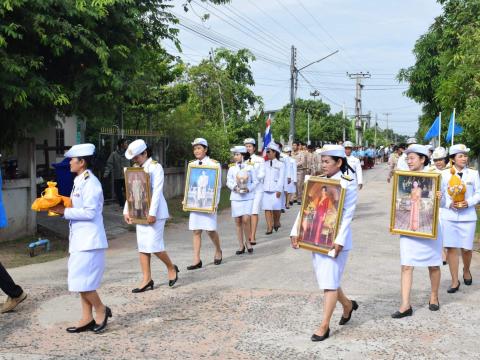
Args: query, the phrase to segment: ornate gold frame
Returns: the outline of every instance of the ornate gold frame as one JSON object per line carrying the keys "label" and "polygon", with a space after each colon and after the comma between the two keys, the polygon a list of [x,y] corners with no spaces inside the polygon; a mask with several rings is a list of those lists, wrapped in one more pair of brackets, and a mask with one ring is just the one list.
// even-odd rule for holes
{"label": "ornate gold frame", "polygon": [[[410,236],[431,239],[437,239],[439,208],[439,200],[436,195],[440,188],[440,180],[441,174],[430,172],[407,171],[395,170],[393,176],[393,182],[390,223],[390,232],[393,234],[405,235]],[[409,230],[395,229],[395,219],[397,195],[398,192],[399,176],[430,178],[434,179],[434,211],[432,233],[428,233],[412,231]]]}
{"label": "ornate gold frame", "polygon": [[[151,200],[151,193],[150,176],[143,167],[129,167],[124,170],[125,185],[126,199],[128,208],[130,214],[130,203],[128,200],[129,190],[128,176],[130,173],[134,173],[143,172],[145,175],[147,194],[147,201],[148,209],[150,208]],[[148,224],[147,217],[133,217],[131,219],[133,224]]]}
{"label": "ornate gold frame", "polygon": [[316,176],[312,176],[305,182],[301,210],[300,215],[300,221],[298,225],[298,243],[299,247],[307,250],[324,254],[328,254],[331,249],[331,247],[313,245],[302,241],[302,234],[301,230],[305,212],[305,208],[307,205],[308,187],[310,183],[319,183],[327,185],[340,187],[340,197],[338,205],[336,221],[334,239],[337,236],[343,213],[343,209],[345,198],[346,193],[346,189],[342,187],[340,180],[336,179],[329,179],[322,177]]}
{"label": "ornate gold frame", "polygon": [[[183,211],[191,211],[209,213],[215,213],[216,211],[218,191],[217,191],[220,173],[220,166],[197,165],[189,164],[187,170],[187,174],[184,191]],[[187,204],[188,196],[188,192],[190,181],[191,170],[196,168],[200,169],[204,169],[215,170],[216,174],[215,180],[214,195],[212,205],[210,208],[202,208],[188,207]]]}

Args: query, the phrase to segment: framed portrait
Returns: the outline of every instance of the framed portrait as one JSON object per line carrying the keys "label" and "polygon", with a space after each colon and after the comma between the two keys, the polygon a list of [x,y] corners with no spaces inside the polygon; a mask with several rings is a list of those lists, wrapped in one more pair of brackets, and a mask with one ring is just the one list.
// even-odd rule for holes
{"label": "framed portrait", "polygon": [[298,241],[299,247],[312,251],[326,254],[331,250],[338,231],[342,215],[345,196],[345,189],[341,187],[340,180],[336,180],[319,177],[310,177],[305,184],[298,234],[299,234]]}
{"label": "framed portrait", "polygon": [[147,219],[151,200],[150,181],[150,175],[141,167],[130,167],[125,169],[126,198],[128,205],[128,213],[134,224],[148,224]]}
{"label": "framed portrait", "polygon": [[440,187],[440,174],[436,173],[404,171],[395,171],[394,175],[391,211],[390,232],[394,234],[434,239],[437,237],[437,231],[439,207],[439,201],[436,194]]}
{"label": "framed portrait", "polygon": [[219,168],[217,167],[200,165],[189,165],[187,171],[187,176],[184,193],[184,198],[183,211],[193,211],[209,213],[214,213],[216,207],[218,194],[217,189],[219,178]]}

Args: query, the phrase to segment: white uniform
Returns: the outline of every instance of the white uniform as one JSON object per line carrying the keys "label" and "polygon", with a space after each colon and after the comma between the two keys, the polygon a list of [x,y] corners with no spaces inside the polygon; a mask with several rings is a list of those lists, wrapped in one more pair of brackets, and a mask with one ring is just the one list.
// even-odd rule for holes
{"label": "white uniform", "polygon": [[[137,224],[136,227],[137,241],[138,251],[142,253],[155,253],[165,251],[164,238],[164,226],[169,216],[167,204],[163,194],[164,178],[164,171],[162,166],[156,161],[149,157],[142,166],[146,172],[150,175],[151,193],[151,200],[148,215],[156,217],[155,223],[150,225]],[[124,214],[128,214],[128,202],[125,202]]]}
{"label": "white uniform", "polygon": [[[418,266],[422,267],[433,266],[441,266],[443,261],[442,258],[442,250],[443,246],[441,238],[433,239],[423,238],[401,235],[400,238],[400,247],[401,265],[410,266]],[[423,172],[429,172],[424,167]],[[441,201],[444,201],[443,197]]]}
{"label": "white uniform", "polygon": [[398,170],[409,171],[409,168],[406,160],[407,156],[404,152],[398,159],[395,170]]}
{"label": "white uniform", "polygon": [[64,218],[70,221],[69,250],[70,255],[68,263],[68,285],[69,291],[78,292],[83,292],[96,290],[99,286],[104,272],[105,262],[105,250],[108,246],[107,240],[103,223],[103,218],[102,214],[103,206],[103,191],[100,183],[90,170],[87,170],[75,178],[71,196],[73,208],[65,208]]}
{"label": "white uniform", "polygon": [[[284,191],[290,194],[295,193],[296,191],[296,181],[297,177],[296,166],[296,160],[291,157],[287,155],[286,154],[284,158],[285,170],[285,178]],[[288,179],[291,179],[290,183],[288,183]]]}
{"label": "white uniform", "polygon": [[272,160],[267,160],[265,163],[265,177],[263,187],[264,187],[263,204],[263,210],[282,210],[282,197],[277,198],[275,193],[279,192],[283,194],[284,189],[285,175],[285,164],[279,160],[276,159]]}
{"label": "white uniform", "polygon": [[467,201],[469,207],[458,210],[451,208],[452,200],[447,191],[448,186],[451,176],[450,169],[442,171],[442,190],[445,201],[441,203],[443,208],[441,213],[442,219],[443,241],[444,247],[461,248],[472,251],[477,218],[475,207],[480,201],[480,181],[478,171],[468,168],[462,169],[462,181],[466,186],[465,200]]}
{"label": "white uniform", "polygon": [[355,172],[355,174],[347,173],[357,182],[358,186],[363,184],[363,176],[361,164],[359,159],[352,155],[348,156],[347,155],[347,160],[348,164]]}
{"label": "white uniform", "polygon": [[[346,188],[346,192],[341,223],[336,237],[334,243],[344,246],[337,258],[333,258],[328,255],[312,252],[312,258],[314,269],[318,284],[320,289],[335,290],[340,287],[341,280],[348,257],[349,252],[352,247],[352,238],[351,225],[356,207],[357,197],[357,185],[352,177],[350,181],[342,177],[342,173],[340,171],[329,179],[340,179],[342,188]],[[300,219],[300,212],[291,231],[290,236],[298,236],[298,230]]]}
{"label": "white uniform", "polygon": [[247,163],[254,166],[257,179],[258,183],[255,189],[255,195],[252,208],[252,214],[258,215],[262,209],[263,187],[263,183],[265,175],[265,161],[263,157],[253,154]]}
{"label": "white uniform", "polygon": [[[252,214],[253,201],[255,196],[255,189],[258,183],[256,176],[256,172],[253,165],[249,165],[248,163],[236,163],[230,165],[227,175],[227,186],[231,191],[230,199],[231,201],[231,205],[232,217],[238,217]],[[248,192],[242,193],[233,190],[237,187],[237,174],[243,171],[248,173],[248,177],[247,184]]]}
{"label": "white uniform", "polygon": [[[191,211],[189,217],[189,230],[196,230],[217,231],[217,212],[213,213],[208,213]],[[189,163],[189,165],[201,165],[218,167],[219,171],[219,174],[216,192],[217,194],[217,198],[216,203],[217,207],[220,200],[221,188],[221,167],[219,163],[215,160],[206,157],[200,161],[199,160],[195,160]]]}

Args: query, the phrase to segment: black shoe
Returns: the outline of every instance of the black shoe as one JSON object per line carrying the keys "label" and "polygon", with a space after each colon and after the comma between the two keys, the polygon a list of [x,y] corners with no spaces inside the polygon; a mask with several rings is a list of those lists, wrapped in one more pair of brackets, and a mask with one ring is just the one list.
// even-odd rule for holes
{"label": "black shoe", "polygon": [[253,253],[254,249],[252,248],[247,248],[248,253],[251,253],[249,254]]}
{"label": "black shoe", "polygon": [[403,318],[408,316],[412,316],[413,314],[413,310],[411,306],[409,309],[403,312],[397,311],[393,314],[391,316],[392,318],[397,319]]}
{"label": "black shoe", "polygon": [[222,263],[223,255],[222,253],[222,257],[219,259],[215,259],[214,257],[214,265],[220,265]]}
{"label": "black shoe", "polygon": [[291,201],[289,202],[290,206],[294,205],[294,203],[295,202]]}
{"label": "black shoe", "polygon": [[[467,287],[468,286],[472,285],[472,279],[473,281],[472,277],[469,279],[465,279],[464,274],[463,277],[464,283]],[[471,277],[471,272],[470,275]]]}
{"label": "black shoe", "polygon": [[357,310],[358,308],[358,303],[354,300],[351,301],[352,305],[352,309],[349,313],[348,317],[346,318],[342,316],[340,321],[339,324],[340,325],[345,325],[351,318],[352,312]]}
{"label": "black shoe", "polygon": [[460,284],[460,280],[458,283],[458,286],[454,288],[450,287],[447,291],[447,293],[451,293],[449,294],[455,293],[459,290]]}
{"label": "black shoe", "polygon": [[65,330],[69,333],[78,333],[88,331],[94,330],[93,329],[96,324],[94,319],[91,322],[83,326],[79,327],[69,327]]}
{"label": "black shoe", "polygon": [[176,274],[175,279],[171,280],[169,280],[169,287],[173,287],[177,281],[178,279],[178,274],[180,271],[177,266],[178,265],[174,265],[174,270],[175,268]]}
{"label": "black shoe", "polygon": [[301,205],[302,203],[297,201],[297,205]]}
{"label": "black shoe", "polygon": [[187,270],[193,270],[202,268],[202,262],[200,259],[199,263],[198,263],[195,265],[191,265],[187,267]]}
{"label": "black shoe", "polygon": [[321,336],[314,334],[311,336],[311,341],[316,342],[323,341],[330,337],[329,336],[330,329],[328,328],[324,335]]}
{"label": "black shoe", "polygon": [[269,231],[264,234],[266,235],[271,235],[273,233],[273,229],[272,231]]}
{"label": "black shoe", "polygon": [[245,247],[241,250],[237,250],[235,254],[238,255],[244,254],[245,252]]}
{"label": "black shoe", "polygon": [[95,324],[94,328],[93,326],[93,330],[95,333],[99,333],[103,331],[104,331],[107,325],[108,319],[112,317],[112,313],[110,308],[107,306],[106,305],[105,314],[105,318],[103,322],[99,325]]}
{"label": "black shoe", "polygon": [[281,226],[274,226],[274,227],[275,232],[279,232],[278,231],[280,227]]}
{"label": "black shoe", "polygon": [[154,288],[154,281],[152,280],[150,280],[144,287],[140,288],[136,288],[132,290],[132,293],[139,293],[147,291],[150,287],[150,290],[153,290]]}
{"label": "black shoe", "polygon": [[447,265],[447,261],[443,261],[443,264],[444,266]]}
{"label": "black shoe", "polygon": [[281,213],[285,213],[285,209],[281,209]]}
{"label": "black shoe", "polygon": [[439,301],[438,304],[431,304],[429,301],[429,310],[432,311],[438,311],[440,308]]}
{"label": "black shoe", "polygon": [[251,242],[250,240],[250,245],[254,246],[258,243],[255,242]]}

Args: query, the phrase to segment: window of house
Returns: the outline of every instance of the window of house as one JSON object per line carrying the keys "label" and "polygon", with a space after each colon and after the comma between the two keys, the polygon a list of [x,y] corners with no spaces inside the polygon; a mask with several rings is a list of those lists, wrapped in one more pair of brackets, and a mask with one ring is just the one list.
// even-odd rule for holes
{"label": "window of house", "polygon": [[56,154],[59,155],[63,155],[64,153],[65,140],[64,135],[64,129],[62,128],[56,128]]}

